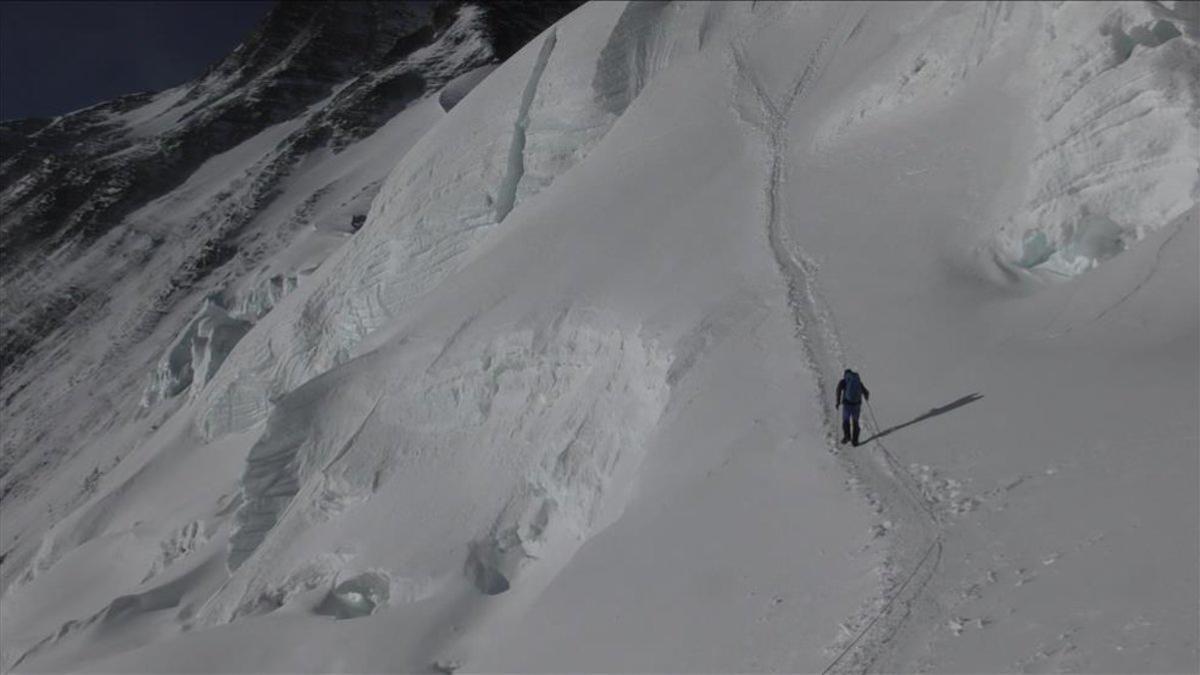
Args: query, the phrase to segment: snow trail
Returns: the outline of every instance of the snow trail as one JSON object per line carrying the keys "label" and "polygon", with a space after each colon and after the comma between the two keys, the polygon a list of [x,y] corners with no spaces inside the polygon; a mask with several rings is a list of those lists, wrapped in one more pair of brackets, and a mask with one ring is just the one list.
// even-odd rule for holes
{"label": "snow trail", "polygon": [[893,538],[890,566],[911,568],[905,575],[891,574],[884,591],[882,605],[855,618],[854,637],[847,642],[833,647],[838,653],[822,672],[866,672],[876,662],[882,651],[908,617],[940,565],[943,544],[940,520],[920,491],[911,475],[880,440],[874,439],[877,457],[857,457],[850,453],[839,453],[836,444],[836,414],[830,403],[838,366],[847,363],[833,316],[818,289],[817,264],[789,234],[780,193],[787,181],[788,126],[794,111],[826,69],[838,47],[845,43],[862,23],[866,9],[849,21],[851,9],[845,9],[820,39],[781,102],[776,102],[746,59],[743,47],[735,41],[731,48],[734,76],[748,82],[758,105],[757,115],[751,115],[734,100],[740,117],[765,136],[771,160],[764,195],[765,217],[770,248],[788,287],[788,299],[805,360],[816,381],[816,390],[825,423],[828,448],[840,457],[848,472],[879,496],[865,495],[873,504],[880,496],[887,508],[925,532],[921,542]]}

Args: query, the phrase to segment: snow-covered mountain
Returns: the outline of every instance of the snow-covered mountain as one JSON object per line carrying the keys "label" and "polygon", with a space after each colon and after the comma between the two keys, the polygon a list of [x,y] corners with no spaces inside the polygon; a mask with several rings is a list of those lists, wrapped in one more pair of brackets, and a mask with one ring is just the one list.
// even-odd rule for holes
{"label": "snow-covered mountain", "polygon": [[[573,4],[282,3],[241,47],[197,81],[159,94],[138,94],[55,119],[0,124],[4,398],[0,666],[21,672],[771,671],[1196,671],[1200,582],[1200,269],[1196,199],[1200,191],[1200,19],[1193,3],[610,3]],[[864,446],[841,446],[833,390],[844,366],[856,367],[871,390]]]}
{"label": "snow-covered mountain", "polygon": [[[149,402],[175,395],[190,384],[194,372],[188,352],[198,319],[209,314],[225,318],[216,341],[233,341],[362,223],[371,201],[396,161],[475,81],[577,3],[550,3],[529,7],[459,3],[336,3],[279,4],[245,43],[198,80],[158,94],[137,94],[51,120],[29,120],[3,124],[3,161],[0,165],[0,244],[5,252],[0,347],[7,413],[21,421],[7,428],[4,440],[5,491],[26,489],[29,474],[79,448],[73,441],[134,412],[123,405],[86,403],[100,396],[120,400],[164,352],[164,340],[175,340],[176,349],[147,393]],[[62,391],[63,381],[92,383],[86,390]],[[92,407],[90,420],[74,420],[66,413]]]}

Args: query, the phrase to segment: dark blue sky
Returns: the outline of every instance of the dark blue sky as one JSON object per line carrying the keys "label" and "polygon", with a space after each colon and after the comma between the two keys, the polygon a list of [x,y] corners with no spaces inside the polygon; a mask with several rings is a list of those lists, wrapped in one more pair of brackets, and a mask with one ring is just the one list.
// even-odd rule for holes
{"label": "dark blue sky", "polygon": [[32,2],[0,0],[0,119],[58,115],[127,93],[162,89],[188,81],[228,53],[251,32],[273,3],[269,0],[49,1]]}

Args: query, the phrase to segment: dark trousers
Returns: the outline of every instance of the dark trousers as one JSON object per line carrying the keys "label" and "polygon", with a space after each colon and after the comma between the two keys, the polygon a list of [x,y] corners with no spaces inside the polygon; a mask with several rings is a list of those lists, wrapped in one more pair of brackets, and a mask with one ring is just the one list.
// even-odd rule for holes
{"label": "dark trousers", "polygon": [[859,419],[861,411],[861,403],[848,403],[842,402],[842,418],[843,442],[850,440],[856,447],[859,443],[860,431]]}

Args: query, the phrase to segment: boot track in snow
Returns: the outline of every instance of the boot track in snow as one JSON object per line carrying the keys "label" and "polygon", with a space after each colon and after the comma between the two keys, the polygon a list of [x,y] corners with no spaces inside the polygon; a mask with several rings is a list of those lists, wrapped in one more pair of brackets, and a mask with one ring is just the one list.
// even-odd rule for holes
{"label": "boot track in snow", "polygon": [[735,101],[734,106],[741,118],[765,136],[770,155],[769,178],[764,192],[765,218],[770,249],[788,285],[788,298],[804,358],[814,378],[825,423],[828,448],[840,457],[845,469],[871,491],[881,496],[884,506],[902,522],[906,521],[927,534],[917,539],[893,537],[890,554],[893,566],[909,571],[891,576],[878,609],[858,615],[852,640],[834,646],[838,653],[822,672],[864,672],[872,668],[909,615],[941,563],[942,537],[939,519],[908,472],[878,438],[873,442],[880,452],[871,457],[837,452],[835,414],[829,403],[836,368],[845,361],[834,320],[818,290],[817,265],[789,235],[782,213],[781,189],[787,181],[785,161],[788,147],[788,124],[794,109],[825,69],[837,47],[849,39],[862,17],[850,22],[848,9],[820,40],[781,103],[776,103],[747,62],[740,44],[734,43],[731,52],[734,77],[749,83],[759,108],[751,114]]}

